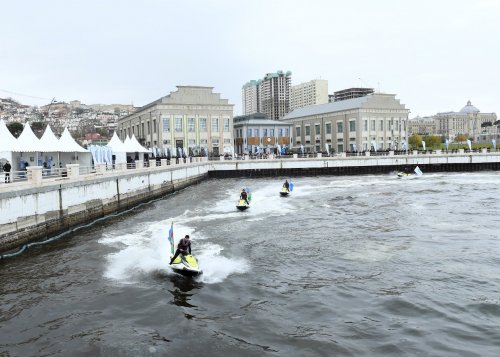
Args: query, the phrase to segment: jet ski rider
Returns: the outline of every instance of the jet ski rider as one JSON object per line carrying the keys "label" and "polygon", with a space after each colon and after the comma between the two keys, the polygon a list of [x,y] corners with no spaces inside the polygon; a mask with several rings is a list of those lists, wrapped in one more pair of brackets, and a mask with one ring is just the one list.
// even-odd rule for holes
{"label": "jet ski rider", "polygon": [[290,192],[288,180],[287,179],[283,185],[284,188],[289,192]]}
{"label": "jet ski rider", "polygon": [[186,236],[179,241],[177,249],[174,255],[169,264],[171,265],[179,255],[179,254],[186,255],[189,253],[191,256],[191,244],[189,235],[184,235]]}
{"label": "jet ski rider", "polygon": [[240,200],[245,200],[246,204],[249,205],[248,196],[245,190],[245,188],[243,188],[241,193],[240,196]]}

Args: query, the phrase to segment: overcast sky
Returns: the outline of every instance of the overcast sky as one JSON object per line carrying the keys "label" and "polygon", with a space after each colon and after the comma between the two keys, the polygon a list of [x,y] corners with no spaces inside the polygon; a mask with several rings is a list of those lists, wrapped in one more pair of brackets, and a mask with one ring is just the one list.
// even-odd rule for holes
{"label": "overcast sky", "polygon": [[142,1],[68,0],[24,1],[2,1],[0,25],[0,97],[12,97],[26,104],[45,104],[52,98],[63,101],[78,99],[87,104],[102,103],[118,103],[142,106],[175,90],[177,85],[194,85],[211,86],[235,107],[234,115],[241,114],[241,86],[249,80],[262,78],[266,73],[291,70],[293,84],[320,78],[329,80],[329,93],[354,86],[369,86],[386,93],[394,93],[411,110],[410,117],[430,115],[440,111],[459,111],[469,99],[483,112],[500,112],[500,1],[494,0],[357,0],[344,1],[286,0],[204,0],[188,1],[148,0]]}

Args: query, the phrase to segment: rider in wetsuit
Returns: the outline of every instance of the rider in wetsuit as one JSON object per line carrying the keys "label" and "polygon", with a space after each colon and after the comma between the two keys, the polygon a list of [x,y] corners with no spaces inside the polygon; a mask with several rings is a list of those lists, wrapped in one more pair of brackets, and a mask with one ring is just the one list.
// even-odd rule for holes
{"label": "rider in wetsuit", "polygon": [[245,200],[246,204],[249,205],[248,196],[244,188],[243,188],[241,193],[240,196],[240,200]]}
{"label": "rider in wetsuit", "polygon": [[288,181],[287,179],[283,185],[284,188],[289,192],[290,192],[290,190]]}
{"label": "rider in wetsuit", "polygon": [[177,250],[176,251],[174,255],[169,264],[171,265],[179,255],[180,254],[184,255],[191,254],[191,244],[189,235],[187,235],[179,241]]}

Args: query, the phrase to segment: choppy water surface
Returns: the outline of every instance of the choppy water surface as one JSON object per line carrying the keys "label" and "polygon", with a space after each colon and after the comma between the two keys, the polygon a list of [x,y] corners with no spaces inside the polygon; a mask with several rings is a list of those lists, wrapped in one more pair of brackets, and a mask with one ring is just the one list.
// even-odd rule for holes
{"label": "choppy water surface", "polygon": [[[500,172],[466,174],[427,174],[417,179],[398,179],[393,176],[294,177],[295,190],[289,198],[278,197],[282,179],[244,179],[208,180],[148,206],[135,213],[112,220],[72,237],[41,248],[33,249],[19,258],[0,263],[0,356],[163,356],[167,355],[310,356],[385,356],[389,355],[470,356],[500,356]],[[173,220],[176,239],[189,233],[205,274],[194,280],[173,274],[166,266],[168,262],[167,233]],[[236,212],[235,205],[242,185],[253,189],[252,208],[246,212]]]}

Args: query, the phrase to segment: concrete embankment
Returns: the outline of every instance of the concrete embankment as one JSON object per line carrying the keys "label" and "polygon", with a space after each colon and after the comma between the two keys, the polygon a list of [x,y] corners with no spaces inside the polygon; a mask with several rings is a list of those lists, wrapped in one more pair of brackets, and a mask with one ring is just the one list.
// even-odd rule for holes
{"label": "concrete embankment", "polygon": [[402,169],[406,166],[419,166],[424,173],[432,172],[494,170],[500,170],[500,152],[484,153],[434,154],[422,155],[415,153],[408,155],[364,156],[346,157],[345,154],[334,157],[301,159],[297,158],[252,160],[200,161],[189,164],[167,165],[166,159],[160,167],[142,168],[142,163],[132,170],[121,169],[109,172],[98,168],[97,173],[86,176],[79,176],[75,167],[68,167],[68,177],[55,179],[42,179],[40,167],[37,180],[33,172],[33,182],[7,184],[0,187],[0,253],[15,249],[27,243],[47,238],[115,212],[123,211],[144,202],[160,197],[197,182],[206,177],[222,178],[229,177],[253,177],[266,176],[270,177],[312,175],[343,175],[388,173]]}
{"label": "concrete embankment", "polygon": [[77,179],[44,180],[42,184],[29,188],[25,187],[14,188],[6,192],[0,192],[0,253],[17,248],[27,243],[46,238],[109,214],[129,209],[139,204],[168,194],[197,182],[207,176],[208,167],[206,163],[173,167],[169,166],[145,169],[117,171],[85,177],[81,176]]}
{"label": "concrete embankment", "polygon": [[226,161],[213,164],[209,171],[209,176],[213,178],[244,177],[269,177],[315,175],[346,175],[369,174],[385,174],[403,169],[408,166],[413,168],[418,165],[423,172],[462,172],[488,170],[500,170],[500,152],[496,153],[472,154],[452,154],[442,155],[438,154],[418,155],[356,156],[351,157],[341,156],[324,158],[320,157],[312,159],[261,160]]}

